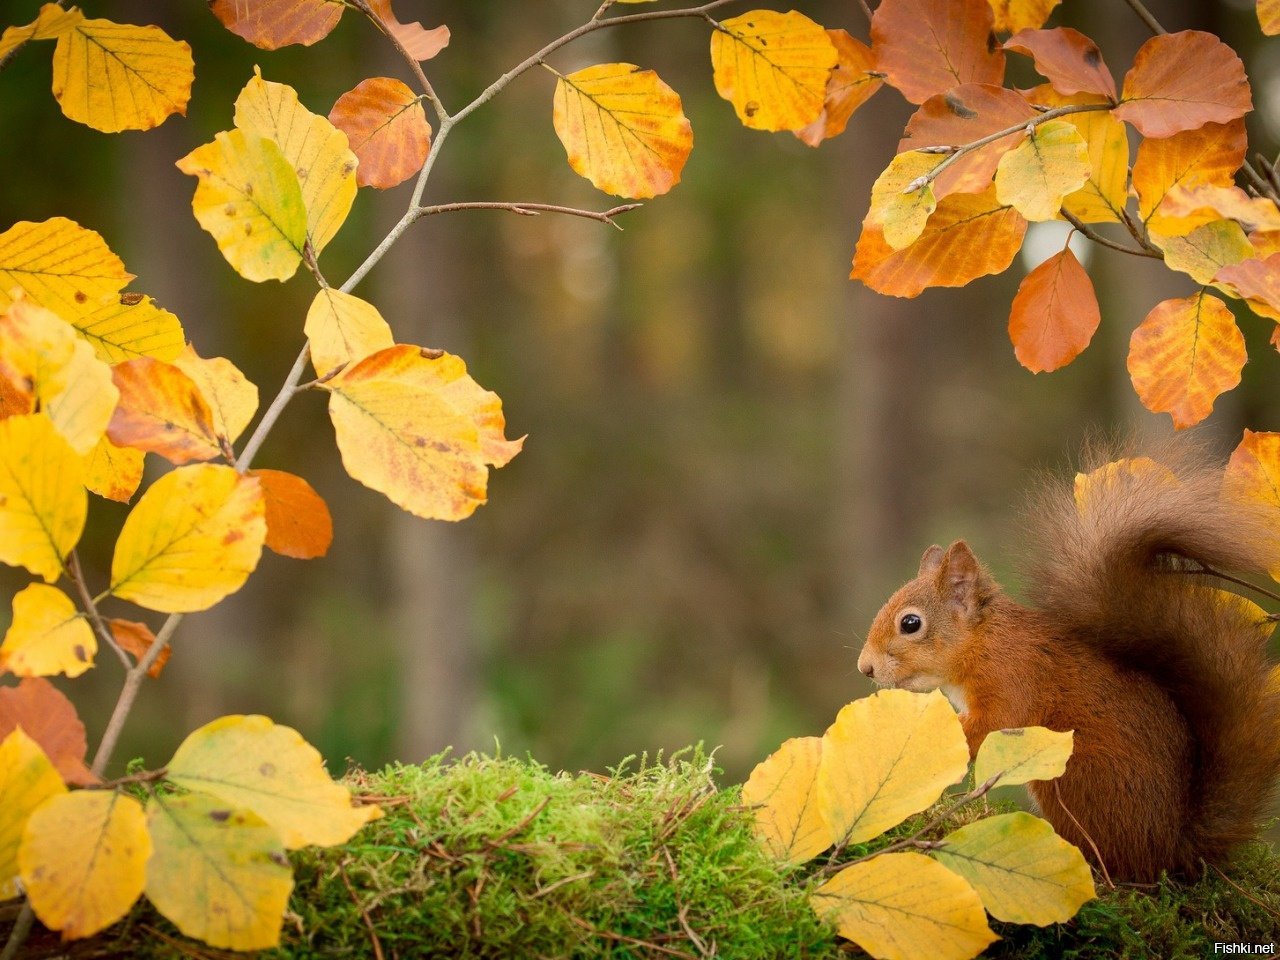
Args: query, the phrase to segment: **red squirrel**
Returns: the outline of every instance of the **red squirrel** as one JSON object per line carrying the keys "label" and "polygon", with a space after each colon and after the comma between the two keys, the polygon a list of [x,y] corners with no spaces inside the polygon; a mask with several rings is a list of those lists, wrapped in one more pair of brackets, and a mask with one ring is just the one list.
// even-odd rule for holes
{"label": "red squirrel", "polygon": [[1222,471],[1186,443],[1161,452],[1165,465],[1127,460],[1073,488],[1069,480],[1048,480],[1030,506],[1025,605],[1007,597],[963,540],[925,550],[917,576],[896,592],[877,614],[859,658],[859,669],[881,686],[944,691],[959,712],[972,754],[991,731],[1033,725],[1074,732],[1074,753],[1059,780],[1031,782],[1027,790],[1056,831],[1117,879],[1152,882],[1163,872],[1195,877],[1203,862],[1223,863],[1235,845],[1254,836],[1280,772],[1280,689],[1268,679],[1267,634],[1257,607],[1221,590],[1224,581],[1199,570],[1263,573],[1280,565],[1280,526],[1260,508],[1222,497]]}

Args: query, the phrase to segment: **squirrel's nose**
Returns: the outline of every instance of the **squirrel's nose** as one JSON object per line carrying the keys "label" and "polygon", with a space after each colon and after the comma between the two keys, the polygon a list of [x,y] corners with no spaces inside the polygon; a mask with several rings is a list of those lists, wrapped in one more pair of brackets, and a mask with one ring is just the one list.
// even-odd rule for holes
{"label": "squirrel's nose", "polygon": [[858,668],[869,678],[874,678],[874,667],[869,661],[864,664],[860,663]]}

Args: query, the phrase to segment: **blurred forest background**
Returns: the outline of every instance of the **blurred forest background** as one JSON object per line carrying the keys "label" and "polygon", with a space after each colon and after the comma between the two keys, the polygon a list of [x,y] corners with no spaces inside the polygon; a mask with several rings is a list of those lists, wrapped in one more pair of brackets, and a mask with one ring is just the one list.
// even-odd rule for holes
{"label": "blurred forest background", "polygon": [[[1069,469],[1084,437],[1101,429],[1169,429],[1137,403],[1124,368],[1129,334],[1158,300],[1191,292],[1191,282],[1154,263],[1092,247],[1088,264],[1103,305],[1103,324],[1091,348],[1065,371],[1034,377],[1016,363],[1006,332],[1008,304],[1028,262],[960,291],[929,291],[915,301],[885,299],[846,279],[871,183],[889,160],[912,107],[887,86],[855,116],[847,133],[813,151],[792,137],[744,130],[712,87],[706,24],[690,19],[598,32],[551,58],[558,71],[619,59],[654,69],[682,94],[696,144],[680,186],[623,218],[625,233],[585,220],[470,211],[422,220],[355,292],[377,304],[400,340],[458,352],[482,385],[502,395],[511,436],[529,435],[523,454],[490,478],[490,503],[458,526],[414,520],[343,473],[321,394],[297,398],[257,461],[305,475],[333,508],[337,536],[328,558],[303,563],[268,554],[243,592],[182,624],[163,682],[147,685],[118,755],[160,763],[188,731],[225,712],[260,712],[300,729],[339,770],[345,757],[367,766],[420,759],[448,745],[532,755],[553,767],[602,769],[629,754],[706,742],[733,782],[787,736],[819,733],[842,704],[869,691],[854,663],[865,627],[889,591],[914,572],[922,548],[963,535],[1008,580],[1017,557],[1020,494],[1040,469]],[[325,115],[339,95],[370,75],[409,76],[385,42],[354,12],[319,46],[262,52],[224,30],[202,3],[82,0],[86,15],[159,25],[193,46],[197,79],[188,115],[151,132],[104,136],[63,118],[50,94],[50,51],[31,45],[0,76],[0,221],[66,216],[102,233],[148,293],[179,316],[200,354],[229,356],[271,399],[296,355],[314,285],[304,270],[286,285],[246,283],[234,274],[190,214],[193,182],[173,162],[231,124],[233,100],[258,63],[267,79],[294,84],[308,108]],[[524,200],[605,209],[614,202],[571,172],[551,124],[552,75],[535,69],[450,135],[425,200]],[[451,26],[453,42],[426,70],[452,110],[528,54],[591,16],[597,0],[396,0],[399,18]],[[1252,146],[1273,155],[1280,140],[1280,44],[1262,38],[1247,0],[1150,0],[1166,27],[1218,33],[1245,58],[1258,109],[1248,118]],[[1266,344],[1272,324],[1242,316],[1251,356],[1243,387],[1222,398],[1205,428],[1226,455],[1243,428],[1280,430],[1280,356]],[[342,281],[403,211],[411,186],[381,194],[362,188],[352,217],[321,263],[331,281]],[[1054,19],[1092,35],[1121,75],[1149,31],[1117,0],[1064,0]],[[83,549],[91,583],[105,585],[112,542],[127,508],[95,499]],[[96,742],[121,682],[113,657],[70,690]],[[866,18],[851,0],[808,0],[796,5],[819,22],[868,38]],[[3,24],[30,22],[40,0],[0,0]],[[1027,59],[1011,55],[1012,83],[1036,83]]]}

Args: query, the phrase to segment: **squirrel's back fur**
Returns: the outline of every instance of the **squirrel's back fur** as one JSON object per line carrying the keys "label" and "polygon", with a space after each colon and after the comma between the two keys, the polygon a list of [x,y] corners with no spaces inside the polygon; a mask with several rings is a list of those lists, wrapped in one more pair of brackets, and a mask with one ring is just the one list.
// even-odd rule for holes
{"label": "squirrel's back fur", "polygon": [[1185,723],[1188,740],[1185,826],[1169,867],[1180,872],[1197,873],[1201,861],[1222,861],[1233,846],[1253,836],[1280,772],[1280,690],[1269,680],[1265,628],[1256,607],[1220,592],[1231,584],[1195,571],[1212,570],[1261,576],[1280,563],[1280,529],[1264,510],[1221,497],[1223,471],[1193,443],[1181,438],[1150,454],[1163,466],[1114,473],[1109,481],[1095,475],[1079,505],[1070,480],[1048,479],[1029,508],[1031,558],[1025,579],[1029,602],[1061,637],[1093,649],[1124,671],[1148,677],[1170,700]]}

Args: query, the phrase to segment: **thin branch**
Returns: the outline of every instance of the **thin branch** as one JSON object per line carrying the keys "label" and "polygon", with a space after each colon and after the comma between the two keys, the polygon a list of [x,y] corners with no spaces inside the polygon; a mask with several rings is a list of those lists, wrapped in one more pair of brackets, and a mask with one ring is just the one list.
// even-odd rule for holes
{"label": "thin branch", "polygon": [[557,205],[537,203],[517,203],[480,201],[478,202],[460,202],[422,207],[417,209],[418,217],[468,210],[503,210],[526,216],[535,216],[545,213],[559,214],[579,217],[609,224],[620,230],[624,229],[613,218],[639,208],[644,204],[636,203],[623,204],[601,212]]}
{"label": "thin branch", "polygon": [[400,40],[387,26],[372,8],[366,0],[348,0],[358,11],[365,15],[382,34],[387,38],[409,66],[440,121],[444,121],[449,117],[447,112],[421,67],[420,63],[404,46]]}
{"label": "thin branch", "polygon": [[1213,576],[1255,592],[1276,602],[1280,603],[1280,594],[1228,573],[1222,571],[1196,560],[1197,568],[1177,569],[1168,572]]}
{"label": "thin branch", "polygon": [[1152,258],[1163,259],[1163,254],[1159,252],[1152,252],[1142,248],[1130,247],[1104,237],[1074,214],[1063,208],[1060,213],[1077,231],[1090,240],[1100,245],[1128,254]]}
{"label": "thin branch", "polygon": [[15,960],[19,950],[29,934],[34,920],[34,912],[29,901],[25,901],[17,918],[3,950],[0,954],[0,960]]}
{"label": "thin branch", "polygon": [[1146,234],[1145,223],[1140,227],[1127,208],[1119,211],[1122,223],[1143,249],[1163,258],[1163,252],[1153,245]]}
{"label": "thin branch", "polygon": [[1280,208],[1280,195],[1271,181],[1260,174],[1250,161],[1246,159],[1242,167],[1248,178],[1256,188],[1259,194],[1272,202]]}
{"label": "thin branch", "polygon": [[1126,0],[1137,16],[1143,21],[1154,34],[1159,35],[1167,34],[1167,30],[1161,25],[1140,0]]}
{"label": "thin branch", "polygon": [[77,550],[73,549],[70,554],[67,570],[70,579],[77,589],[81,602],[92,627],[100,642],[110,647],[116,654],[127,672],[132,669],[133,663],[116,641],[114,636],[102,618],[95,601],[88,591]]}
{"label": "thin branch", "polygon": [[96,784],[87,785],[87,789],[105,790],[117,788],[121,786],[133,784],[149,784],[158,782],[166,777],[169,771],[166,766],[156,770],[144,771]]}

